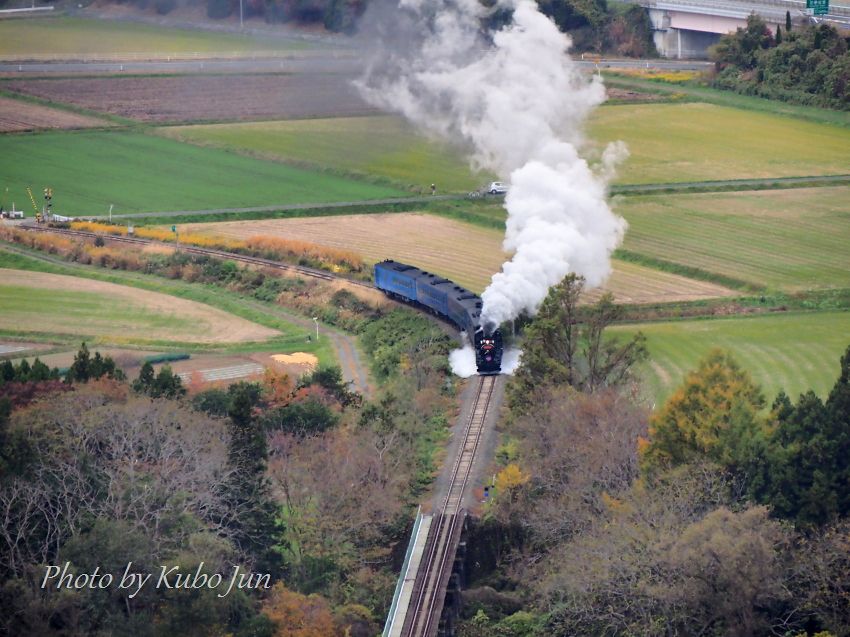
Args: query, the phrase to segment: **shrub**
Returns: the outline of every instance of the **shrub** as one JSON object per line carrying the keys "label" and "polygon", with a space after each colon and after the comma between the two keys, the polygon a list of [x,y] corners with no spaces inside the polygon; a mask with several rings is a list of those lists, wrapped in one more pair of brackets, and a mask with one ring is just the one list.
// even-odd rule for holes
{"label": "shrub", "polygon": [[164,15],[170,13],[176,6],[176,0],[156,0],[155,7],[157,14]]}

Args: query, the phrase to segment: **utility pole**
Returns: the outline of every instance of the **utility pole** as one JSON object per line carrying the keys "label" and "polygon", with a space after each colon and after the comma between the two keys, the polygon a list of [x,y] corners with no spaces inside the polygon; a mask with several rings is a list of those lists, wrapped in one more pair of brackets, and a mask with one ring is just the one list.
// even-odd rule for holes
{"label": "utility pole", "polygon": [[44,188],[44,195],[46,211],[47,218],[49,219],[52,213],[52,188]]}
{"label": "utility pole", "polygon": [[312,319],[315,323],[316,329],[316,339],[318,342],[319,338],[319,322],[318,317],[312,317]]}

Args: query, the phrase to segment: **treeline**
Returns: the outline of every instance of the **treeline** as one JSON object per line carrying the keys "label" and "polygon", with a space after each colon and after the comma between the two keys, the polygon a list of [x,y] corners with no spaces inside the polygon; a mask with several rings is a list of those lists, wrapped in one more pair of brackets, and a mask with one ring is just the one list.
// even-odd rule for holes
{"label": "treeline", "polygon": [[774,34],[761,18],[753,14],[748,18],[747,27],[722,37],[719,43],[711,49],[710,54],[716,69],[712,82],[714,86],[746,94],[796,103],[842,110],[850,109],[850,38],[826,24],[806,25],[792,29],[789,18],[784,31],[780,25]]}
{"label": "treeline", "polygon": [[[657,54],[652,38],[652,30],[647,11],[642,6],[617,3],[608,4],[607,0],[536,0],[542,12],[553,19],[561,30],[570,34],[574,42],[574,50],[580,52],[588,51],[609,52],[632,57],[653,57]],[[245,0],[242,5],[243,17],[262,17],[266,22],[277,23],[321,24],[330,31],[352,33],[357,30],[359,21],[368,8],[368,0]],[[240,14],[240,0],[205,0],[208,18],[221,19]],[[122,0],[132,2],[143,9],[152,6],[161,14],[168,14],[183,2],[179,0]],[[482,27],[486,29],[499,28],[510,19],[510,13],[496,6]],[[492,7],[493,3],[481,2]],[[193,0],[187,0],[188,4],[193,4]]]}
{"label": "treeline", "polygon": [[581,283],[570,278],[553,291],[527,330],[523,363],[508,390],[510,410],[500,457],[503,468],[497,475],[484,519],[477,531],[483,545],[468,564],[476,580],[465,596],[466,619],[458,635],[513,637],[577,635],[847,635],[850,631],[850,495],[850,347],[841,360],[840,375],[825,402],[810,392],[793,402],[780,393],[769,410],[762,392],[729,353],[716,350],[707,355],[662,408],[650,414],[630,373],[646,355],[640,335],[626,341],[605,334],[606,327],[620,318],[608,299],[593,308],[576,306]]}
{"label": "treeline", "polygon": [[[446,356],[451,341],[435,323],[407,309],[384,310],[347,299],[380,384],[368,403],[346,386],[339,369],[322,367],[300,380],[268,371],[262,381],[210,388],[191,381],[187,386],[166,366],[157,371],[145,363],[134,379],[125,380],[109,359],[82,347],[68,373],[74,380],[63,382],[41,364],[0,364],[4,385],[28,383],[43,387],[34,400],[0,403],[0,633],[12,635],[231,635],[235,637],[371,637],[378,633],[396,582],[393,547],[404,544],[416,502],[433,477],[436,443],[443,440],[455,404],[453,385],[447,382]],[[158,574],[161,568],[179,567],[179,572],[232,573],[234,568],[270,575],[270,587],[223,594],[227,586],[187,590],[147,587],[132,599],[116,588],[55,591],[41,588],[46,566],[69,562],[72,574],[90,573],[96,567],[118,579],[130,561],[135,571]]]}

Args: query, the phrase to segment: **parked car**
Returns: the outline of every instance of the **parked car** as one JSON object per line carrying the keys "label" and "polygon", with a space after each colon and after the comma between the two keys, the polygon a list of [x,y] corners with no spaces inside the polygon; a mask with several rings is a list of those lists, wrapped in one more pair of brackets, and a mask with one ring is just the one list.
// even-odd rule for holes
{"label": "parked car", "polygon": [[487,188],[487,192],[492,195],[502,194],[506,194],[508,190],[508,186],[502,182],[497,181],[491,182]]}

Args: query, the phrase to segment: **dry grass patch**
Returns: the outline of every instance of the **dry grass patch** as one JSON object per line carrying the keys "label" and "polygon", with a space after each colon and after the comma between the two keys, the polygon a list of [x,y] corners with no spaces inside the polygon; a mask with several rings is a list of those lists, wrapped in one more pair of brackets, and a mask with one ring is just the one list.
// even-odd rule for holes
{"label": "dry grass patch", "polygon": [[[475,226],[436,216],[417,213],[398,213],[230,222],[181,225],[181,232],[203,233],[232,240],[239,240],[259,234],[269,237],[284,237],[357,252],[368,262],[376,262],[388,258],[410,263],[445,276],[475,291],[481,292],[509,256],[501,248],[503,234],[499,231]],[[621,301],[635,303],[690,300],[734,295],[732,291],[724,287],[642,267],[631,263],[615,262],[613,275],[606,287]]]}

